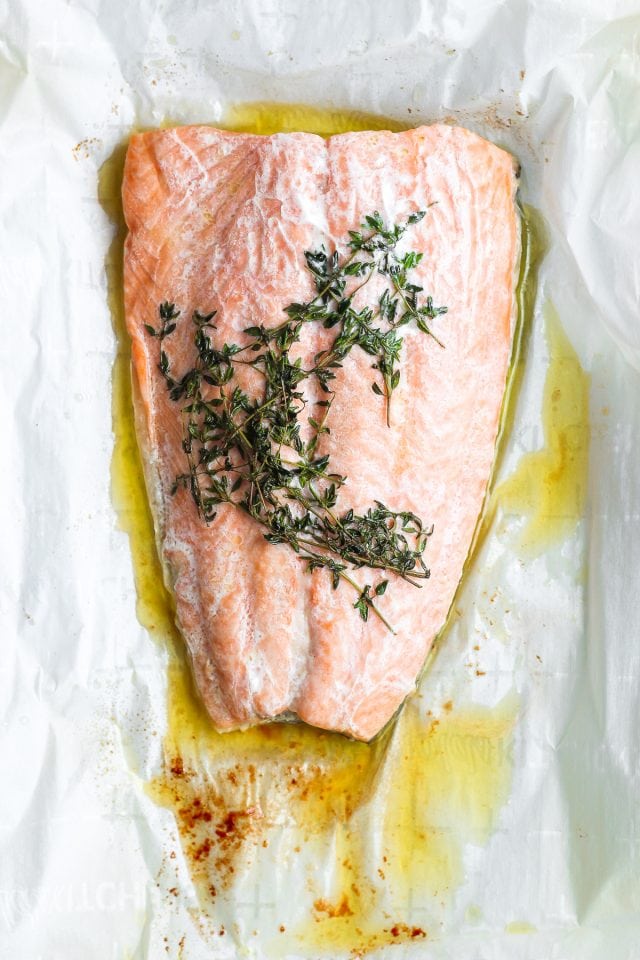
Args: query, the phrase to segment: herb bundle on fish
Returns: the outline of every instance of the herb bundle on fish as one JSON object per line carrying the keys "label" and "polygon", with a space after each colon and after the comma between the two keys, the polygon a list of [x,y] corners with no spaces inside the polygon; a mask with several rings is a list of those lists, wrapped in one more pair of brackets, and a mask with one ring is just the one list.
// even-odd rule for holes
{"label": "herb bundle on fish", "polygon": [[[434,307],[431,295],[420,301],[421,287],[408,278],[424,255],[411,250],[399,256],[395,248],[408,227],[423,220],[425,210],[411,214],[405,224],[386,227],[378,211],[366,216],[360,231],[349,231],[348,254],[341,261],[338,251],[306,251],[304,257],[317,291],[312,300],[283,308],[289,319],[273,327],[252,326],[243,330],[249,342],[214,345],[215,313],[193,312],[195,365],[179,376],[174,372],[166,350],[161,346],[159,367],[173,401],[184,401],[184,447],[189,469],[177,477],[173,492],[181,485],[190,490],[202,520],[212,522],[221,503],[235,504],[266,528],[265,539],[272,544],[287,544],[307,563],[307,570],[328,569],[334,590],[344,580],[359,593],[354,606],[366,622],[370,610],[393,630],[373,599],[385,593],[389,580],[359,586],[347,570],[365,567],[394,574],[417,586],[430,575],[423,556],[431,531],[413,511],[394,511],[378,500],[363,514],[336,511],[338,492],[348,479],[330,471],[329,456],[316,453],[321,435],[330,433],[329,418],[336,372],[356,346],[375,359],[371,367],[381,373],[382,388],[375,379],[371,387],[385,402],[388,427],[392,392],[400,384],[400,358],[403,340],[397,331],[411,323],[438,342],[428,324],[448,308]],[[304,325],[318,323],[336,332],[332,344],[315,355],[309,369],[290,356],[292,345],[299,343]],[[145,325],[148,333],[162,342],[174,332],[181,312],[166,300],[159,307],[160,326]],[[366,286],[375,272],[389,281],[374,306],[354,307],[354,295]],[[239,363],[259,370],[263,382],[260,394],[252,397],[236,384],[235,368]],[[301,387],[306,379],[314,379],[325,397],[312,404],[320,411],[306,415],[307,401]],[[309,436],[304,440],[301,428],[305,414]]]}

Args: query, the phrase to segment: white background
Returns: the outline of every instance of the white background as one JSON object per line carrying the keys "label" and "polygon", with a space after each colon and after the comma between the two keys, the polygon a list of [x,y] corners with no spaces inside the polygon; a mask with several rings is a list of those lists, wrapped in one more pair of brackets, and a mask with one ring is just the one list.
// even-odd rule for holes
{"label": "white background", "polygon": [[[515,567],[509,537],[490,536],[462,593],[463,614],[427,682],[430,690],[455,690],[482,591],[500,584],[517,612],[507,636],[484,650],[493,682],[467,691],[468,696],[492,704],[513,687],[524,705],[517,723],[512,793],[489,844],[466,851],[467,882],[452,901],[437,941],[389,950],[389,956],[494,960],[640,960],[640,476],[637,452],[640,446],[640,187],[640,4],[633,2],[338,0],[247,0],[243,2],[0,0],[0,425],[3,455],[0,471],[0,638],[0,960],[160,960],[164,932],[193,926],[182,904],[168,916],[154,884],[171,818],[143,796],[141,782],[158,766],[158,739],[145,741],[140,728],[163,727],[165,670],[162,654],[135,620],[135,594],[127,537],[118,530],[110,497],[111,373],[116,347],[107,300],[105,258],[114,230],[97,199],[97,170],[134,126],[163,120],[216,122],[234,101],[273,99],[369,110],[417,124],[449,116],[511,149],[523,162],[522,196],[546,217],[550,238],[514,432],[501,471],[506,477],[524,452],[541,446],[540,401],[547,359],[540,305],[551,298],[591,380],[592,441],[588,511],[574,536],[541,558]],[[236,957],[234,947],[190,936],[184,958]],[[525,917],[537,930],[525,937],[504,934],[505,917]],[[484,904],[481,928],[465,924],[464,902]],[[532,671],[532,649],[541,654],[544,670]],[[262,956],[262,944],[253,940],[246,955]]]}

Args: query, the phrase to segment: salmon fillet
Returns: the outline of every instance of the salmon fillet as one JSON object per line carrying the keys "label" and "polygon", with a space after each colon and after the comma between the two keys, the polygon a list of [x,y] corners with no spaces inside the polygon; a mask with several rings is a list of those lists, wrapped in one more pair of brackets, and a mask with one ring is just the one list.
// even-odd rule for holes
{"label": "salmon fillet", "polygon": [[[378,733],[412,690],[434,639],[444,623],[462,573],[490,477],[514,330],[516,274],[519,256],[519,224],[515,202],[517,175],[512,156],[461,127],[434,125],[401,132],[357,132],[324,139],[304,133],[263,136],[231,133],[201,125],[133,135],[127,154],[123,186],[124,213],[129,231],[125,246],[125,307],[131,340],[136,427],[165,579],[175,599],[177,624],[187,644],[198,689],[217,730],[233,730],[275,718],[295,718],[366,741]],[[302,252],[320,247],[345,249],[345,237],[376,209],[390,225],[434,204],[407,237],[407,248],[425,253],[412,278],[449,310],[431,324],[444,346],[406,327],[399,385],[393,396],[393,424],[388,428],[380,398],[372,390],[371,356],[354,349],[339,372],[323,452],[330,454],[331,468],[349,479],[338,495],[340,508],[364,511],[377,499],[397,510],[411,510],[434,527],[424,556],[431,573],[421,590],[393,575],[380,607],[397,632],[391,633],[376,616],[364,622],[353,609],[354,595],[345,585],[333,591],[327,570],[309,572],[288,545],[268,543],[255,520],[230,505],[222,505],[212,525],[204,524],[187,489],[171,493],[176,475],[185,471],[180,406],[171,401],[158,366],[158,344],[143,327],[156,322],[160,302],[174,301],[182,317],[167,349],[179,369],[193,365],[192,311],[217,311],[215,340],[243,342],[246,327],[279,324],[286,304],[310,300],[316,292]],[[314,324],[304,335],[298,351],[307,361],[331,341],[331,333]]]}

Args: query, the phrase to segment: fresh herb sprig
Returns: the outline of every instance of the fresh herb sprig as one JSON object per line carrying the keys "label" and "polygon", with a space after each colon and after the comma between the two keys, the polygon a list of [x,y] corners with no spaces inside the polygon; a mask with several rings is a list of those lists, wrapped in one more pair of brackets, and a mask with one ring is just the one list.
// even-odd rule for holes
{"label": "fresh herb sprig", "polygon": [[[448,308],[434,306],[430,295],[421,303],[422,288],[408,278],[424,255],[413,251],[399,255],[396,246],[408,228],[424,218],[426,211],[417,211],[403,224],[387,227],[377,212],[366,217],[360,231],[350,231],[346,256],[323,249],[304,252],[306,264],[314,279],[317,294],[305,303],[292,303],[284,309],[288,319],[274,327],[252,326],[245,329],[246,344],[213,345],[216,312],[193,314],[195,365],[177,378],[165,349],[160,347],[159,368],[173,402],[183,402],[183,447],[189,468],[177,477],[172,491],[187,487],[204,522],[213,522],[220,504],[228,503],[246,512],[264,528],[267,542],[288,545],[305,561],[308,570],[327,569],[334,590],[343,580],[359,593],[354,606],[365,622],[372,611],[393,632],[393,628],[374,601],[385,593],[389,579],[360,587],[350,572],[363,567],[394,574],[416,586],[430,575],[423,557],[431,530],[412,511],[394,511],[378,500],[362,514],[337,510],[338,492],[348,479],[330,471],[329,456],[317,454],[322,436],[331,432],[328,423],[337,371],[355,346],[374,358],[372,366],[381,375],[371,388],[385,400],[387,425],[391,425],[391,398],[400,381],[401,328],[411,323],[442,346],[428,324]],[[309,322],[337,331],[330,346],[316,354],[309,369],[289,354]],[[181,311],[166,301],[159,306],[160,328],[145,324],[148,333],[162,342],[175,331]],[[353,299],[377,273],[388,281],[375,306],[357,307]],[[239,364],[249,366],[260,375],[261,391],[250,396],[235,381]],[[314,383],[323,395],[312,414],[304,417],[309,402],[302,391],[304,382]]]}

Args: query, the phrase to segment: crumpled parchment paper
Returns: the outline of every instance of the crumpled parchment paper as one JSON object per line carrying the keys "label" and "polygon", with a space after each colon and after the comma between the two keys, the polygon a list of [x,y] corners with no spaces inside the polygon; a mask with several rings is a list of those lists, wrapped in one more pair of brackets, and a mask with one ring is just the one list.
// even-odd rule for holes
{"label": "crumpled parchment paper", "polygon": [[[116,229],[98,198],[98,171],[136,125],[221,121],[230,106],[244,101],[275,100],[372,111],[412,124],[444,119],[465,125],[511,150],[522,162],[522,196],[546,222],[547,244],[511,432],[499,465],[496,489],[545,444],[544,389],[550,362],[550,317],[555,313],[588,377],[590,424],[588,487],[582,516],[543,549],[525,549],[526,514],[500,501],[458,598],[456,616],[420,690],[424,707],[452,701],[492,708],[514,703],[509,782],[488,835],[452,821],[441,828],[458,835],[462,870],[452,890],[413,896],[402,916],[429,936],[381,948],[381,955],[465,960],[636,960],[640,955],[640,622],[637,581],[640,564],[640,326],[639,318],[640,4],[635,1],[488,0],[474,5],[448,0],[316,0],[271,0],[108,3],[97,0],[6,0],[0,7],[0,271],[3,300],[0,382],[3,465],[0,475],[2,522],[0,721],[4,761],[0,804],[0,957],[18,960],[95,960],[341,955],[349,948],[276,939],[281,913],[298,922],[309,894],[303,869],[277,862],[242,873],[219,909],[226,936],[201,923],[171,811],[155,805],[143,786],[159,770],[165,715],[166,655],[138,622],[129,540],[118,527],[110,493],[112,367],[116,350],[104,264]],[[168,848],[177,849],[177,894],[168,897],[161,869]],[[316,879],[331,886],[332,851],[315,848]],[[376,830],[375,804],[362,830]]]}

